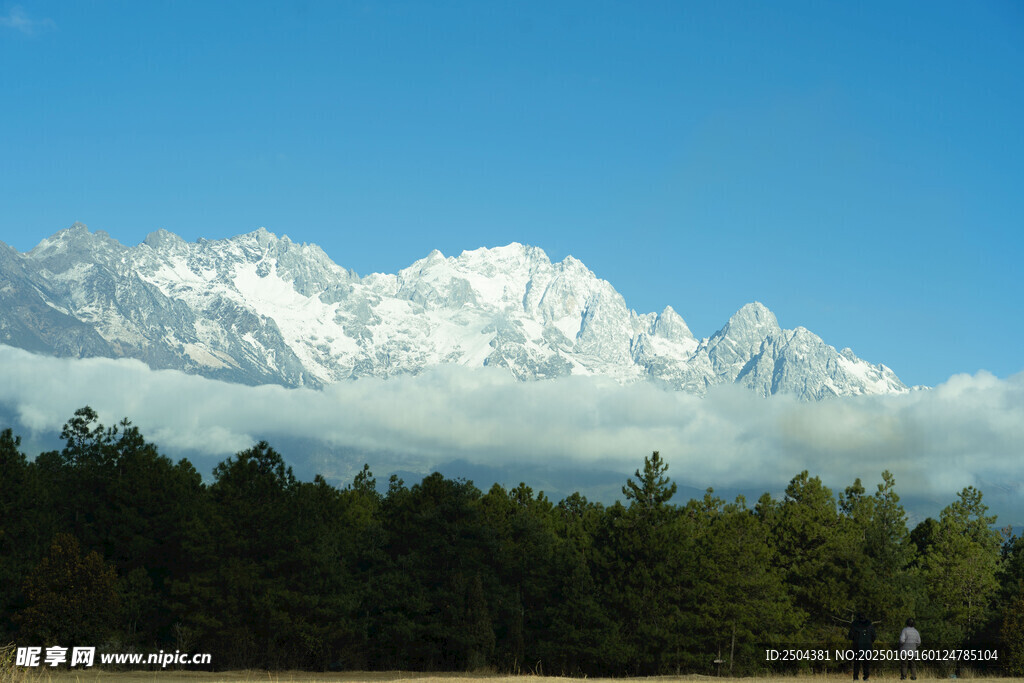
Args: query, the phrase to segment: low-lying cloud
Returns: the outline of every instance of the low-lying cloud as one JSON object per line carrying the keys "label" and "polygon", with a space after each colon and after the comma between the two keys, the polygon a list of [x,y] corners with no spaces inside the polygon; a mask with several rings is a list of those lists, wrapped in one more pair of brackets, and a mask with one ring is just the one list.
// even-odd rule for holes
{"label": "low-lying cloud", "polygon": [[314,390],[240,386],[168,370],[154,371],[136,360],[58,359],[0,345],[0,403],[31,433],[56,432],[77,408],[90,404],[108,425],[127,417],[166,453],[187,452],[218,459],[250,446],[257,439],[315,442],[352,460],[339,471],[379,457],[421,472],[454,458],[478,465],[527,468],[557,464],[567,469],[600,468],[630,474],[650,451],[659,450],[670,464],[670,475],[689,486],[781,492],[790,478],[805,468],[838,489],[860,477],[870,491],[883,469],[893,471],[901,496],[947,504],[965,485],[979,486],[1003,522],[1024,523],[1024,373],[1003,380],[986,373],[954,376],[938,387],[901,396],[853,397],[806,404],[782,395],[766,400],[736,386],[720,386],[703,398],[642,384],[623,386],[602,378],[576,377],[520,384],[499,369],[438,368],[419,375],[382,380],[367,378]]}

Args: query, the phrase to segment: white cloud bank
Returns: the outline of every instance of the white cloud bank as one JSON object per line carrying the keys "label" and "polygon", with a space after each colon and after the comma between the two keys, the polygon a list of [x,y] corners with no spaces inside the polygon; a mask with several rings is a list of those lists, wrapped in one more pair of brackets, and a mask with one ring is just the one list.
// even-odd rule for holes
{"label": "white cloud bank", "polygon": [[577,468],[600,467],[629,474],[652,450],[659,450],[670,464],[670,475],[688,485],[780,491],[797,472],[807,469],[833,487],[843,488],[859,476],[872,491],[882,469],[893,471],[900,495],[950,502],[964,485],[980,486],[1004,522],[1024,523],[1024,373],[1002,380],[989,374],[957,375],[934,389],[899,396],[846,398],[806,404],[782,395],[765,400],[741,388],[725,385],[700,398],[643,384],[622,386],[601,378],[578,377],[519,384],[501,370],[444,367],[415,376],[339,383],[321,391],[234,385],[172,371],[153,371],[137,360],[57,359],[0,345],[0,403],[17,415],[24,428],[38,432],[57,431],[79,406],[91,405],[108,425],[128,416],[149,439],[168,452],[187,450],[222,457],[250,446],[256,438],[311,439],[336,448],[365,453],[372,467],[374,452],[398,453],[423,467],[458,458],[474,463],[507,467],[557,464]]}

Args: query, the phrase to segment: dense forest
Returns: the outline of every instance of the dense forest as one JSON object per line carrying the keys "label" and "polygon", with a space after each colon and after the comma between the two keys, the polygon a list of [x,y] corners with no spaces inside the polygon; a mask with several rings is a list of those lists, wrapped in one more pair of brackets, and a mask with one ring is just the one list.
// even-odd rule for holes
{"label": "dense forest", "polygon": [[510,491],[496,484],[485,493],[471,482],[432,474],[410,487],[396,477],[380,488],[367,466],[345,488],[297,480],[281,455],[264,441],[219,463],[209,485],[187,460],[172,462],[126,420],[116,427],[102,427],[91,409],[83,408],[64,426],[65,448],[28,459],[10,428],[0,433],[0,644],[90,646],[113,652],[171,650],[212,653],[215,668],[467,670],[581,674],[714,673],[718,664],[738,675],[790,665],[765,662],[765,647],[847,647],[847,623],[858,609],[877,621],[878,647],[892,647],[906,617],[915,616],[926,647],[998,647],[998,671],[1024,674],[1024,541],[997,530],[978,490],[966,487],[940,514],[909,529],[893,477],[885,471],[873,492],[857,481],[836,494],[807,472],[795,475],[780,500],[765,494],[754,503],[721,500],[709,489],[702,499],[673,503],[676,489],[658,452],[647,458],[623,487],[624,502],[606,506],[575,494],[555,503],[523,483]]}

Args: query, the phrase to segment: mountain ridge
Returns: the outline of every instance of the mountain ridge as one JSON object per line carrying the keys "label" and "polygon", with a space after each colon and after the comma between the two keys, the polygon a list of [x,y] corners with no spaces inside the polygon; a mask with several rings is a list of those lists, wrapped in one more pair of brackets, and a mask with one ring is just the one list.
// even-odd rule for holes
{"label": "mountain ridge", "polygon": [[335,263],[319,246],[277,236],[263,228],[229,238],[188,242],[166,230],[153,231],[137,246],[125,246],[106,233],[75,222],[24,253],[0,244],[0,343],[61,356],[135,357],[155,368],[171,368],[233,382],[319,387],[357,377],[413,374],[440,364],[504,367],[519,380],[540,380],[572,374],[606,375],[624,383],[646,381],[702,395],[714,384],[737,383],[765,396],[788,392],[808,401],[843,395],[902,393],[909,390],[888,367],[861,360],[848,348],[838,351],[805,328],[781,329],[773,313],[759,301],[745,304],[713,336],[698,340],[671,305],[656,314],[629,310],[621,294],[572,256],[553,263],[541,248],[517,243],[445,256],[437,249],[395,273],[358,274]]}

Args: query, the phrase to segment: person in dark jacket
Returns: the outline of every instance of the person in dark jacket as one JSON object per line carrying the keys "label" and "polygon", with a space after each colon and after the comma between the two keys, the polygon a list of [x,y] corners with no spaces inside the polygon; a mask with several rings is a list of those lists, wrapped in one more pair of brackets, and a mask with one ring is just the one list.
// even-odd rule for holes
{"label": "person in dark jacket", "polygon": [[876,631],[874,625],[862,613],[858,613],[850,628],[849,635],[855,654],[853,673],[853,680],[857,680],[862,665],[863,669],[863,680],[869,680],[870,662],[869,658],[871,647],[876,638]]}

